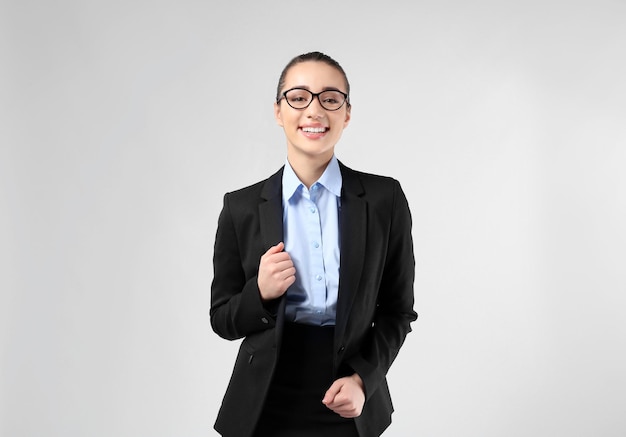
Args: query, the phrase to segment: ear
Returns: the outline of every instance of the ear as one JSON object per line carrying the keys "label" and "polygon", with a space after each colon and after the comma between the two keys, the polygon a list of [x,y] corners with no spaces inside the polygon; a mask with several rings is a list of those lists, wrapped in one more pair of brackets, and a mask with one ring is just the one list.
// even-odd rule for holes
{"label": "ear", "polygon": [[283,125],[281,109],[280,103],[275,102],[274,105],[274,113],[275,119],[278,125],[282,127],[283,127]]}
{"label": "ear", "polygon": [[351,117],[351,110],[352,106],[350,105],[349,104],[346,108],[346,111],[344,123],[344,129],[347,127],[350,121]]}

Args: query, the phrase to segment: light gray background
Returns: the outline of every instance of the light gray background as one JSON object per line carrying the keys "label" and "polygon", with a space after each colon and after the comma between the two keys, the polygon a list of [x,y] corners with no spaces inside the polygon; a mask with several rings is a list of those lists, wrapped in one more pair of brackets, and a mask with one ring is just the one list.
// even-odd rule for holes
{"label": "light gray background", "polygon": [[272,118],[272,101],[279,72],[292,56],[310,50],[323,50],[342,62],[352,82],[353,119],[337,149],[338,157],[353,168],[394,176],[401,181],[412,207],[417,264],[416,309],[421,314],[389,376],[397,414],[386,437],[626,436],[626,226],[626,3],[622,1],[299,1],[84,1],[2,0],[0,11],[0,436],[214,436],[211,428],[239,346],[220,339],[209,330],[208,313],[213,238],[223,193],[266,177],[284,162],[286,140]]}

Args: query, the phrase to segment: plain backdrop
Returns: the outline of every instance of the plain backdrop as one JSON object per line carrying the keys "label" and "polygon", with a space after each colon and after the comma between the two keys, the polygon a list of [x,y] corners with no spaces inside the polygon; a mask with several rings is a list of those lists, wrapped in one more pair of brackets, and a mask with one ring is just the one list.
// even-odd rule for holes
{"label": "plain backdrop", "polygon": [[344,65],[352,85],[353,118],[336,150],[338,158],[355,169],[393,176],[401,182],[413,211],[416,260],[416,309],[420,315],[389,375],[396,413],[385,437],[468,437],[585,436],[624,437],[626,423],[626,2],[617,0],[559,1],[277,1],[1,0],[0,5],[0,436],[5,437],[41,436],[140,437],[216,436],[212,426],[232,368],[238,343],[222,340],[210,330],[208,318],[213,242],[223,194],[265,178],[281,166],[285,158],[285,137],[273,119],[272,104],[279,72],[294,55],[313,50],[325,51]]}

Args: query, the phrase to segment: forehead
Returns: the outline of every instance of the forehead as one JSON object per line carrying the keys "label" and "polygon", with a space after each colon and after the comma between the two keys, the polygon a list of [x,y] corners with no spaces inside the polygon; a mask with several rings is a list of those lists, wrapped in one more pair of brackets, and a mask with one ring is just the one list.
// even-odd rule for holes
{"label": "forehead", "polygon": [[312,61],[308,61],[293,65],[288,71],[285,78],[285,89],[296,87],[305,87],[315,91],[320,91],[326,88],[336,88],[342,90],[346,87],[345,80],[341,72],[334,67],[322,62]]}

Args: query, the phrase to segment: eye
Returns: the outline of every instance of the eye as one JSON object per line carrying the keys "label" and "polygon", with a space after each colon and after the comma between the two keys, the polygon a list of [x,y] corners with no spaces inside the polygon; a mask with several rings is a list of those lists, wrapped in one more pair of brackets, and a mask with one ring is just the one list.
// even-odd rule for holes
{"label": "eye", "polygon": [[328,106],[332,108],[341,106],[344,101],[344,96],[340,93],[336,91],[326,91],[320,95],[323,103]]}
{"label": "eye", "polygon": [[311,94],[305,90],[295,89],[287,92],[286,97],[291,103],[304,103],[308,102],[311,98]]}

